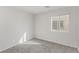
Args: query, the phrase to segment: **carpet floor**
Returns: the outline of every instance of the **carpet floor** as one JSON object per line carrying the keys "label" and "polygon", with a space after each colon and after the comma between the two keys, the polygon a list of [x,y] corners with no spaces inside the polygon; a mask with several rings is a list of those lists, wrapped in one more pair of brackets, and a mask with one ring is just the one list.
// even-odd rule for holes
{"label": "carpet floor", "polygon": [[38,39],[35,38],[35,39],[28,40],[26,43],[16,45],[16,46],[9,48],[1,52],[2,53],[77,53],[78,52],[76,48],[71,47],[59,44],[55,43],[53,43],[46,41]]}

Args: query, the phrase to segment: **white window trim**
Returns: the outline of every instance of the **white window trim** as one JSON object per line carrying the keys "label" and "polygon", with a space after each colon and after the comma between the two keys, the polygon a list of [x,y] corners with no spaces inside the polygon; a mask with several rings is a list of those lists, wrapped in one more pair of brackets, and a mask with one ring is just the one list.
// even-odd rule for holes
{"label": "white window trim", "polygon": [[[69,20],[68,20],[68,28],[67,28],[68,30],[61,30],[59,29],[59,30],[54,30],[52,25],[53,25],[52,23],[54,19],[53,19],[53,16],[51,16],[51,32],[69,32]],[[60,17],[65,15],[56,16],[59,17],[59,19],[57,19],[57,21],[64,20],[64,19],[60,19]],[[66,15],[71,16],[69,14]],[[58,25],[60,27],[60,24]],[[54,17],[56,17],[55,15]],[[69,19],[71,18],[69,17]],[[55,19],[56,20],[56,19]]]}

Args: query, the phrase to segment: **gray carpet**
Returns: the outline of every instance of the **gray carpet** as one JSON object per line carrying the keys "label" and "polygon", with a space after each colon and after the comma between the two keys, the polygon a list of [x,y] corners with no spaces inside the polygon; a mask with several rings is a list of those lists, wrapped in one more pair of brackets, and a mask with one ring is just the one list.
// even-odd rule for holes
{"label": "gray carpet", "polygon": [[45,41],[38,39],[33,39],[26,42],[27,43],[19,44],[13,47],[3,51],[0,53],[77,53],[78,52],[76,48],[66,46],[58,44]]}

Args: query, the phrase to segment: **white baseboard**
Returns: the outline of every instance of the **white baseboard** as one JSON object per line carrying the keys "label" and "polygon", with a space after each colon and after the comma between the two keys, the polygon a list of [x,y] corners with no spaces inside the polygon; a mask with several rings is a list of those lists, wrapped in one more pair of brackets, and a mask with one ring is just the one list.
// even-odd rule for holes
{"label": "white baseboard", "polygon": [[[10,48],[15,46],[21,43],[14,43],[16,44],[10,45],[10,46],[0,50],[0,52]],[[30,37],[30,40],[34,38],[35,37]]]}
{"label": "white baseboard", "polygon": [[18,43],[17,43],[13,45],[12,45],[1,50],[0,51],[1,52],[12,47],[16,46]]}
{"label": "white baseboard", "polygon": [[60,42],[55,41],[51,40],[53,41],[49,40],[47,40],[49,39],[42,36],[37,35],[36,38],[44,40],[51,42],[57,43],[63,45],[71,47],[78,48],[78,46],[76,45],[67,44],[63,42],[62,43]]}

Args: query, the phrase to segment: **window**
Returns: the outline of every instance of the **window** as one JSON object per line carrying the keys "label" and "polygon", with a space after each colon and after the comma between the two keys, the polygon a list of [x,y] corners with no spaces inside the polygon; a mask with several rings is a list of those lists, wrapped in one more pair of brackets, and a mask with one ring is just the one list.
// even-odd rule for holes
{"label": "window", "polygon": [[68,32],[69,30],[69,15],[63,15],[59,16],[52,16],[51,19],[51,31],[64,32]]}

